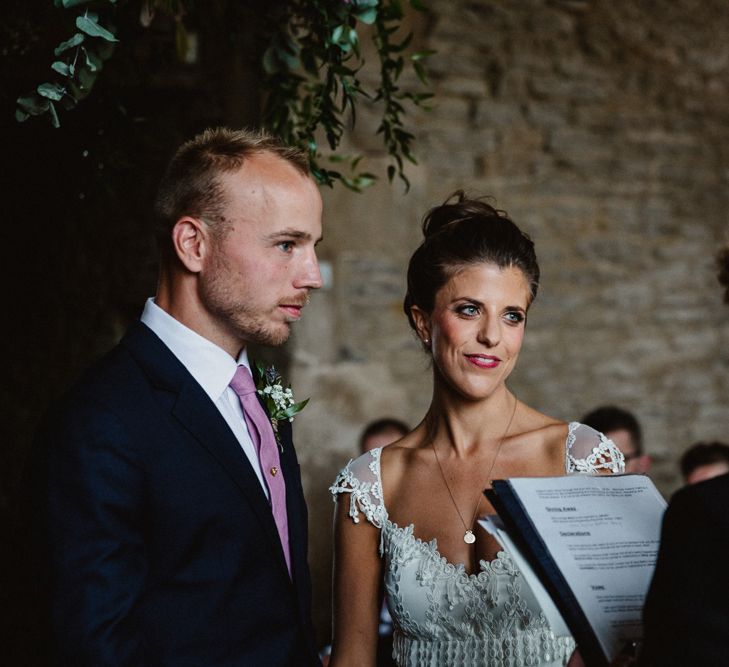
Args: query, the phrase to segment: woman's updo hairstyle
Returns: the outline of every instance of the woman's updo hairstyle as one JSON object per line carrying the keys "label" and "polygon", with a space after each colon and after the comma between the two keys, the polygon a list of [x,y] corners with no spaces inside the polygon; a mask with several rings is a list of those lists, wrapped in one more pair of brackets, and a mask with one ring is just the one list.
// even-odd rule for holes
{"label": "woman's updo hairstyle", "polygon": [[537,295],[540,274],[533,243],[508,217],[505,212],[496,209],[481,198],[469,198],[459,189],[441,205],[433,208],[426,214],[422,224],[424,239],[410,259],[407,277],[407,291],[403,306],[411,327],[417,329],[410,311],[412,306],[417,306],[428,314],[433,311],[436,294],[456,272],[470,265],[481,263],[492,263],[500,268],[517,267],[522,271],[528,282],[530,291],[529,305]]}

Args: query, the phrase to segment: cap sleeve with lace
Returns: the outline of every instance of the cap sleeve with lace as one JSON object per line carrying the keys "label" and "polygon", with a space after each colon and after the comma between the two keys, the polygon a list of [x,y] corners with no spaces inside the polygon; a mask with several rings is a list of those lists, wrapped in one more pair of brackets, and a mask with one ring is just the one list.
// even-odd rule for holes
{"label": "cap sleeve with lace", "polygon": [[570,422],[569,427],[566,448],[566,473],[598,473],[602,472],[619,473],[624,472],[624,459],[623,455],[614,443],[603,434],[589,426],[576,422]]}
{"label": "cap sleeve with lace", "polygon": [[350,494],[349,515],[356,524],[360,522],[360,512],[364,514],[367,520],[377,528],[381,528],[387,518],[387,514],[384,504],[380,472],[380,460],[381,448],[375,448],[348,463],[339,473],[330,489],[335,501],[338,495],[344,493]]}

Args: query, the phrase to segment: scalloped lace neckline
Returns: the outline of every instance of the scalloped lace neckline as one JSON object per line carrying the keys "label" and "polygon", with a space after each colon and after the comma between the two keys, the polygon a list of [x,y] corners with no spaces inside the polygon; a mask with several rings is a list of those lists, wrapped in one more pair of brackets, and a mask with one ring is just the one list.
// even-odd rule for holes
{"label": "scalloped lace neckline", "polygon": [[385,523],[402,537],[409,540],[415,544],[421,551],[426,552],[437,559],[439,563],[445,570],[457,572],[467,577],[469,581],[474,580],[486,572],[493,573],[493,565],[498,562],[508,562],[510,565],[512,562],[509,556],[503,549],[498,551],[495,557],[491,560],[483,559],[479,559],[478,564],[479,570],[472,573],[466,572],[465,563],[454,563],[449,560],[438,550],[437,543],[437,538],[433,538],[429,541],[425,541],[414,534],[414,523],[411,523],[404,527],[389,519],[389,516],[384,518]]}

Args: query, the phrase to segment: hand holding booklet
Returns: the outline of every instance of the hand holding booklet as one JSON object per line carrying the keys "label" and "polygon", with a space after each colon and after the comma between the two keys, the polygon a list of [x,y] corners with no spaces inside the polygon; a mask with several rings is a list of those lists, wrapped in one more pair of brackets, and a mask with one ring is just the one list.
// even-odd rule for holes
{"label": "hand holding booklet", "polygon": [[556,632],[562,635],[565,624],[573,636],[588,667],[605,667],[616,657],[627,641],[640,641],[642,637],[641,617],[644,600],[652,577],[658,550],[662,517],[667,504],[648,477],[641,475],[572,475],[568,476],[496,480],[485,493],[499,516],[483,520],[480,524],[495,536],[516,561]]}

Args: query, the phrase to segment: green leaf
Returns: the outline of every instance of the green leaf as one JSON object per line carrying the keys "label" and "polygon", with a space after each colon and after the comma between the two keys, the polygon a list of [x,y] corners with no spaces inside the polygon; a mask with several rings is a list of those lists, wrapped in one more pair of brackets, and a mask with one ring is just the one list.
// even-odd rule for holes
{"label": "green leaf", "polygon": [[49,101],[47,98],[43,98],[35,94],[25,97],[21,97],[16,100],[19,107],[25,112],[31,115],[39,115],[46,112],[49,106]]}
{"label": "green leaf", "polygon": [[425,69],[421,63],[416,60],[413,64],[413,68],[419,80],[424,84],[428,84],[428,78],[427,73]]}
{"label": "green leaf", "polygon": [[282,412],[283,418],[290,418],[301,412],[308,403],[310,399],[308,398],[300,402],[290,406]]}
{"label": "green leaf", "polygon": [[433,55],[437,53],[437,51],[432,49],[423,49],[411,54],[410,58],[414,61],[418,61]]}
{"label": "green leaf", "polygon": [[58,56],[67,50],[77,46],[82,43],[85,39],[85,35],[81,33],[75,33],[73,37],[66,41],[61,43],[54,51],[54,55]]}
{"label": "green leaf", "polygon": [[61,99],[65,92],[64,88],[58,84],[54,83],[45,83],[38,86],[37,89],[38,94],[51,100],[57,101]]}
{"label": "green leaf", "polygon": [[60,127],[60,121],[54,105],[51,102],[49,105],[50,118],[52,126],[56,129]]}
{"label": "green leaf", "polygon": [[83,91],[83,96],[88,94],[95,82],[97,74],[93,72],[86,66],[79,68],[77,77],[80,89]]}
{"label": "green leaf", "polygon": [[15,118],[17,122],[23,122],[29,118],[29,114],[28,114],[24,112],[20,109],[16,109],[15,114]]}
{"label": "green leaf", "polygon": [[55,61],[51,66],[52,69],[57,72],[64,76],[68,77],[72,75],[71,67],[66,63],[61,61]]}
{"label": "green leaf", "polygon": [[266,74],[272,75],[279,71],[279,65],[278,60],[276,57],[276,52],[273,46],[270,46],[265,52],[262,61],[263,67]]}
{"label": "green leaf", "polygon": [[90,36],[94,37],[98,37],[110,42],[116,42],[118,41],[112,33],[98,24],[91,16],[79,16],[76,20],[76,25],[78,29]]}
{"label": "green leaf", "polygon": [[64,8],[69,9],[68,8],[91,2],[93,0],[60,0],[56,0],[55,3],[57,7],[60,4],[62,4]]}
{"label": "green leaf", "polygon": [[103,68],[103,62],[94,52],[82,47],[85,56],[85,60],[88,67],[91,72],[97,72]]}
{"label": "green leaf", "polygon": [[361,22],[368,25],[373,25],[377,18],[377,8],[372,8],[361,12],[357,12],[355,15]]}

